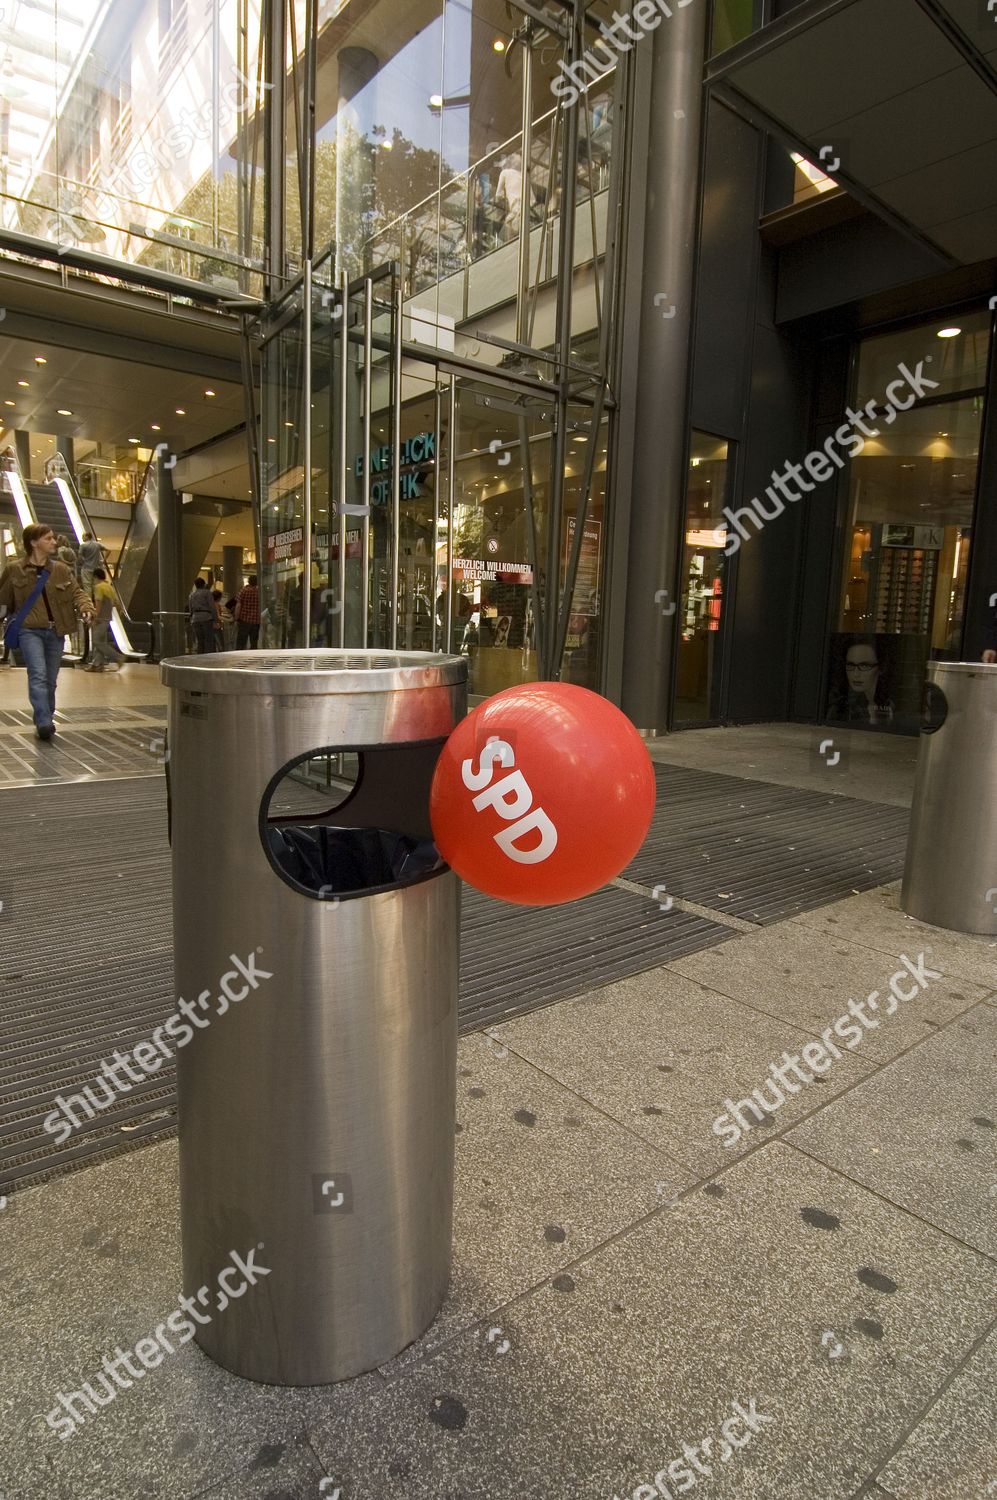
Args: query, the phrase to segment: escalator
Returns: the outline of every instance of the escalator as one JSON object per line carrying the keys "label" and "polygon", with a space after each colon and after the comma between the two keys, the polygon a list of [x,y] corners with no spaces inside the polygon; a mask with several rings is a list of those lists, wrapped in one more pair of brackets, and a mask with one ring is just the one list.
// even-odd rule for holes
{"label": "escalator", "polygon": [[[29,513],[33,521],[49,526],[58,534],[64,534],[79,547],[85,532],[96,535],[95,527],[90,521],[72,478],[67,474],[56,477],[50,484],[39,484],[24,480],[15,469],[4,474],[7,489],[13,497],[19,514]],[[111,635],[120,653],[129,660],[142,660],[148,658],[153,642],[151,621],[132,618],[128,601],[118,592],[118,606],[112,614]],[[79,641],[70,642],[67,659],[84,654],[86,645],[81,628]]]}

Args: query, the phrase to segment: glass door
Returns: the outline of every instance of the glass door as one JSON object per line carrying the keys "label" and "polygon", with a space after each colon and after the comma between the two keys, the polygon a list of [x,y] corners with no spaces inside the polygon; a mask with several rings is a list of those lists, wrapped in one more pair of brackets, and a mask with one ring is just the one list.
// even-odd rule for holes
{"label": "glass door", "polygon": [[728,444],[723,440],[701,432],[692,432],[685,504],[679,600],[677,604],[678,622],[674,714],[676,725],[720,722],[721,651],[723,607],[726,582],[723,519],[728,470]]}
{"label": "glass door", "polygon": [[439,644],[469,658],[469,692],[481,697],[538,677],[536,624],[545,584],[544,568],[553,449],[554,403],[544,397],[517,393],[513,388],[476,381],[457,381],[454,396],[453,470],[441,526],[450,565],[450,639]]}

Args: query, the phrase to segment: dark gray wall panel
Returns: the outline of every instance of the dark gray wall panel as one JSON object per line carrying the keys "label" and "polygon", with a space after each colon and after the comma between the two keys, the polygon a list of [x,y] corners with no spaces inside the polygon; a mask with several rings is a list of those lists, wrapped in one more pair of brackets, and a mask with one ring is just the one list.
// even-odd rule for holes
{"label": "dark gray wall panel", "polygon": [[776,317],[780,323],[838,307],[842,304],[945,271],[947,263],[918,246],[882,222],[868,216],[841,225],[782,249],[779,260],[779,281]]}
{"label": "dark gray wall panel", "polygon": [[756,260],[758,249],[758,181],[762,143],[760,133],[711,97],[708,109],[693,371],[692,426],[730,438],[740,437],[750,360],[750,327],[755,291]]}
{"label": "dark gray wall panel", "polygon": [[[728,716],[732,721],[778,719],[787,717],[790,679],[795,648],[799,560],[805,500],[789,506],[741,547],[737,556]],[[773,469],[781,470],[788,459],[799,462],[805,454],[809,397],[809,374],[805,350],[770,324],[757,322],[755,329],[742,484],[734,505],[745,505],[765,491]],[[763,298],[759,296],[758,314],[763,312]]]}

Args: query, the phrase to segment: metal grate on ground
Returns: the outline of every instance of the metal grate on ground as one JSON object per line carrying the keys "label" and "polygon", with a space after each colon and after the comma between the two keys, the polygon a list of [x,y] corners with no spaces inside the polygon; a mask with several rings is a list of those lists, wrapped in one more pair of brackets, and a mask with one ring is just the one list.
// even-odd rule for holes
{"label": "metal grate on ground", "polygon": [[0,785],[20,787],[107,778],[155,776],[160,774],[163,748],[163,730],[152,723],[129,728],[92,723],[86,728],[62,727],[58,713],[56,717],[57,735],[49,742],[38,741],[32,729],[22,733],[0,732]]}
{"label": "metal grate on ground", "polygon": [[729,776],[658,764],[658,805],[647,841],[625,873],[629,880],[648,887],[663,884],[672,895],[764,926],[897,879],[902,874],[909,816],[906,809]]}
{"label": "metal grate on ground", "polygon": [[[5,850],[0,890],[0,1192],[130,1149],[139,1140],[158,1138],[175,1127],[174,1071],[166,1065],[59,1149],[41,1128],[57,1094],[75,1093],[94,1077],[103,1058],[148,1039],[173,1009],[171,913],[164,778],[160,775],[37,787],[0,801]],[[900,867],[906,812],[802,791],[662,765],[659,769],[659,807],[647,843],[627,873],[632,881],[764,923],[894,877]],[[474,1030],[732,939],[732,929],[676,907],[665,914],[655,900],[612,886],[565,908],[529,909],[502,904],[464,888],[460,1029]],[[60,890],[53,892],[50,849],[60,849]]]}

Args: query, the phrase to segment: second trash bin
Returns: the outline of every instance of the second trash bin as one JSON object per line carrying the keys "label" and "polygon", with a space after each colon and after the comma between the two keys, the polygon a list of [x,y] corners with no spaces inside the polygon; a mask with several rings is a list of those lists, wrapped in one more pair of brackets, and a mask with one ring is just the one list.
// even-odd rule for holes
{"label": "second trash bin", "polygon": [[[437,1312],[448,1284],[451,1252],[457,1010],[459,882],[437,856],[429,826],[428,793],[438,751],[466,709],[466,661],[430,654],[293,650],[209,655],[163,662],[163,679],[170,688],[169,749],[177,1004],[184,1000],[190,1040],[177,1043],[184,1290],[209,1289],[196,1341],[221,1366],[258,1381],[296,1386],[336,1381],[382,1364],[423,1333]],[[214,1288],[233,1255],[253,1267],[243,1291]]]}
{"label": "second trash bin", "polygon": [[901,901],[902,910],[922,921],[965,932],[997,936],[997,664],[934,662],[929,667]]}

